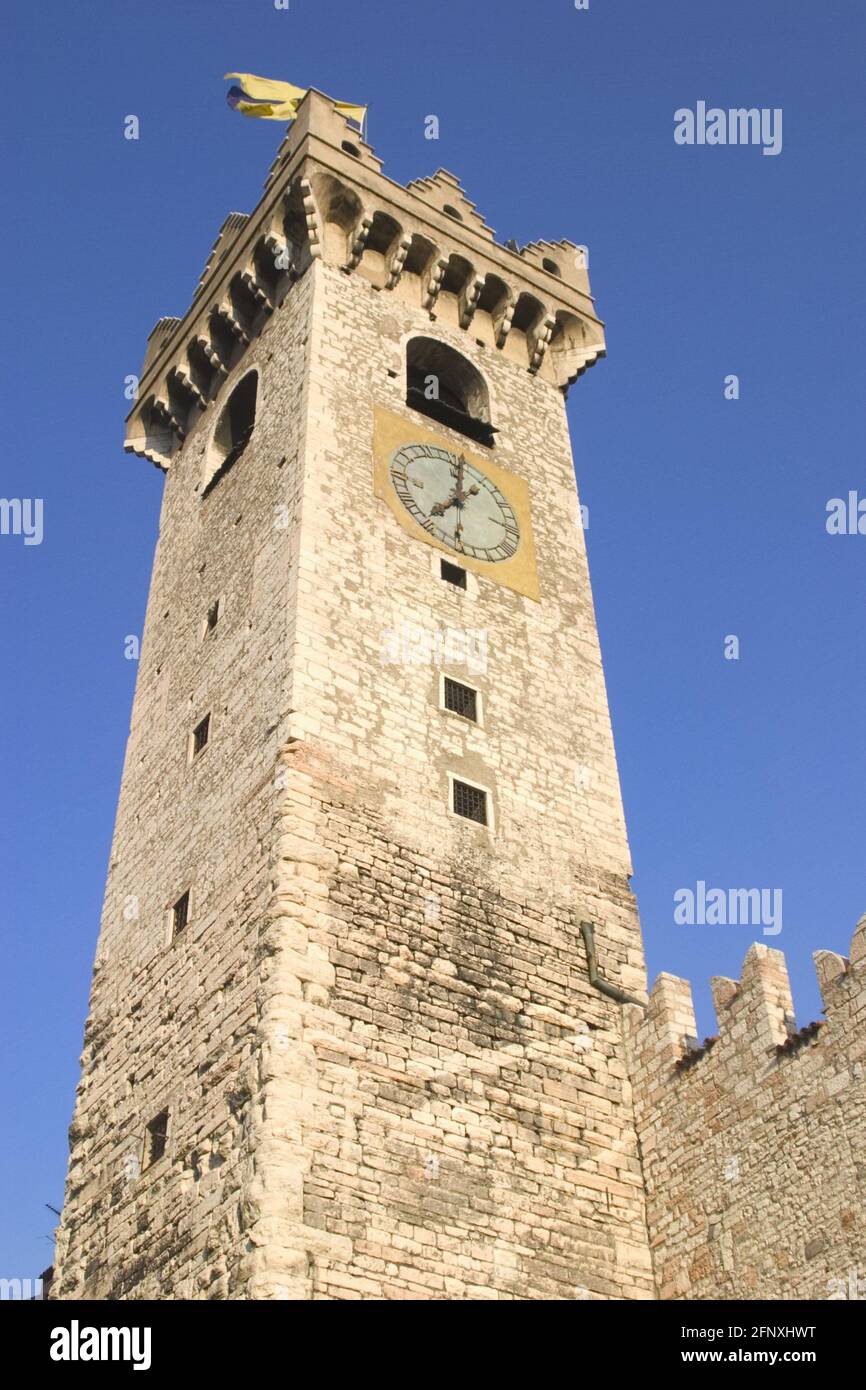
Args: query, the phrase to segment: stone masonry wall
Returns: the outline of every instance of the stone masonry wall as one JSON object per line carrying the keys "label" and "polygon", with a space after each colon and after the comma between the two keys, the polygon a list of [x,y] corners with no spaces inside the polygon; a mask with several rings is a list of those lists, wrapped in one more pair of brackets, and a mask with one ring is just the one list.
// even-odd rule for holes
{"label": "stone masonry wall", "polygon": [[866,917],[855,931],[849,960],[825,950],[815,953],[827,1020],[796,1031],[784,955],[763,945],[753,945],[746,957],[740,982],[719,978],[712,983],[720,1033],[700,1050],[688,1052],[683,1041],[696,1031],[689,983],[663,974],[652,991],[648,1015],[631,1007],[631,1066],[647,1196],[648,1223],[660,1299],[789,1299],[863,1298],[866,1283]]}
{"label": "stone masonry wall", "polygon": [[[468,337],[444,292],[434,321],[414,305],[317,261],[294,287],[219,396],[253,366],[260,372],[256,430],[241,460],[203,497],[206,457],[219,407],[206,413],[170,467],[95,970],[61,1234],[55,1297],[165,1298],[650,1297],[653,1289],[620,1007],[590,988],[578,923],[594,920],[602,972],[631,991],[644,988],[643,959],[563,401],[557,389],[494,348],[482,314]],[[541,592],[539,604],[474,574],[466,593],[441,582],[437,552],[408,538],[372,489],[373,403],[403,414],[405,337],[431,331],[473,359],[490,383],[499,463],[530,483]],[[440,710],[438,666],[385,660],[385,633],[470,628],[485,634],[486,669],[442,668],[482,688],[486,714],[483,730]],[[448,805],[448,771],[490,786],[496,815],[492,832],[454,817]],[[136,1176],[146,1123],[167,1104],[172,1119],[167,1155]],[[193,892],[190,925],[172,944],[167,911],[186,886]],[[209,747],[190,762],[188,735],[205,712],[213,715]],[[206,609],[220,595],[217,631],[203,636]]]}
{"label": "stone masonry wall", "polygon": [[[258,427],[239,463],[203,498],[206,454],[218,409],[203,416],[167,476],[131,726],[111,855],[71,1141],[70,1167],[58,1248],[54,1297],[242,1297],[251,1277],[248,1229],[257,1220],[257,1159],[261,1106],[256,1039],[262,932],[272,892],[271,864],[276,798],[274,771],[290,710],[298,510],[301,493],[311,281],[305,279],[247,353],[235,377],[255,366],[260,370]],[[137,1175],[146,1124],[167,1105],[171,1110],[167,1155]],[[191,888],[190,925],[171,943],[168,909],[186,888]],[[189,755],[190,730],[210,711],[210,743],[193,762]],[[205,635],[205,614],[215,598],[221,600],[217,627]]]}
{"label": "stone masonry wall", "polygon": [[[500,1298],[651,1297],[652,1287],[620,1007],[590,988],[578,922],[596,921],[601,970],[630,989],[641,989],[644,975],[615,763],[561,393],[458,329],[443,295],[436,318],[320,263],[315,265],[307,476],[301,525],[291,741],[282,750],[285,787],[261,1013],[262,1070],[268,1126],[255,1296],[322,1298]],[[408,538],[372,489],[373,404],[416,418],[404,405],[404,340],[411,331],[433,332],[473,359],[490,383],[498,462],[530,483],[541,589],[539,604],[480,576],[465,593],[440,580],[437,551]],[[425,631],[451,626],[485,631],[487,670],[443,669],[482,688],[487,713],[483,730],[438,708],[439,669],[428,661],[390,661],[384,636],[408,624]],[[494,833],[453,816],[447,803],[448,770],[491,787],[497,813]]]}

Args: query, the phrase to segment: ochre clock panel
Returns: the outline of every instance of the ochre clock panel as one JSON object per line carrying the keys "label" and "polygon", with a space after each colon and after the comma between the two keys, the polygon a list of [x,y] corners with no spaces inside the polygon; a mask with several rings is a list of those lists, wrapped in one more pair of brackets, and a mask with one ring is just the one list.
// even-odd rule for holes
{"label": "ochre clock panel", "polygon": [[539,593],[527,482],[478,453],[380,406],[374,406],[374,493],[388,505],[399,526],[411,537],[443,552],[454,562],[538,601]]}

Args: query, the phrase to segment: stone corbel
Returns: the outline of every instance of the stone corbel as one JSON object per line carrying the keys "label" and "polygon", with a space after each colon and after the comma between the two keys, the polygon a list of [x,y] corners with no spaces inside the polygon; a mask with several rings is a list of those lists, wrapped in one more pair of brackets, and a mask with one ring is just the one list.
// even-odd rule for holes
{"label": "stone corbel", "polygon": [[310,181],[303,177],[298,184],[301,193],[308,234],[310,255],[314,258],[322,258],[322,247],[320,233],[320,220],[318,210]]}
{"label": "stone corbel", "polygon": [[484,285],[484,280],[472,274],[460,291],[459,302],[459,323],[461,328],[467,329],[475,313]]}
{"label": "stone corbel", "polygon": [[447,257],[439,256],[433,263],[426,293],[422,302],[422,307],[427,310],[432,310],[438,298],[448,264]]}
{"label": "stone corbel", "polygon": [[174,412],[168,400],[156,396],[153,401],[152,410],[154,416],[165,424],[177,437],[181,444],[185,441],[186,431]]}
{"label": "stone corbel", "polygon": [[275,307],[266,291],[260,284],[257,278],[248,268],[241,273],[241,281],[247,289],[259,307],[264,308],[271,312]]}
{"label": "stone corbel", "polygon": [[195,339],[196,344],[201,350],[208,363],[217,374],[220,383],[228,376],[228,370],[208,339],[199,334]]}
{"label": "stone corbel", "polygon": [[401,278],[411,243],[411,237],[407,235],[401,237],[391,258],[390,271],[386,289],[394,289]]}
{"label": "stone corbel", "polygon": [[604,342],[580,350],[574,349],[567,353],[563,353],[560,360],[558,354],[554,353],[552,357],[558,385],[566,388],[572,384],[587,370],[606,355]]}
{"label": "stone corbel", "polygon": [[350,245],[348,259],[344,268],[349,271],[354,270],[360,262],[369,234],[373,220],[370,215],[363,213],[350,236]]}
{"label": "stone corbel", "polygon": [[553,317],[546,314],[541,319],[537,328],[530,335],[529,341],[530,351],[530,358],[529,371],[534,374],[538,372],[544,358],[545,353],[555,327],[555,321]]}
{"label": "stone corbel", "polygon": [[204,410],[208,403],[206,398],[185,368],[177,365],[169,374],[169,380],[175,380],[181,388],[189,394],[200,409]]}
{"label": "stone corbel", "polygon": [[493,324],[495,345],[499,348],[503,347],[511,329],[514,311],[516,306],[516,298],[513,292],[509,288],[508,296],[505,300],[503,306],[495,317]]}
{"label": "stone corbel", "polygon": [[229,302],[214,306],[217,315],[223,319],[232,334],[246,347],[250,342],[249,336],[235,315]]}

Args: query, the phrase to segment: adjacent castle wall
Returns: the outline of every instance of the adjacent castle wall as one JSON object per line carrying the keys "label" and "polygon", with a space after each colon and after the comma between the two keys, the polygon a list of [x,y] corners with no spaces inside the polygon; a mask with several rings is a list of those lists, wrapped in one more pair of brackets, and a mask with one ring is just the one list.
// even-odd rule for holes
{"label": "adjacent castle wall", "polygon": [[849,960],[826,950],[815,953],[827,1020],[796,1031],[785,962],[781,952],[756,944],[747,953],[740,981],[716,978],[712,985],[720,1032],[700,1050],[687,1050],[684,1040],[696,1033],[690,984],[670,975],[661,975],[652,992],[648,1014],[630,1007],[632,1075],[647,1197],[648,1226],[660,1299],[821,1299],[857,1296],[857,1279],[866,1276],[866,916],[855,931]]}

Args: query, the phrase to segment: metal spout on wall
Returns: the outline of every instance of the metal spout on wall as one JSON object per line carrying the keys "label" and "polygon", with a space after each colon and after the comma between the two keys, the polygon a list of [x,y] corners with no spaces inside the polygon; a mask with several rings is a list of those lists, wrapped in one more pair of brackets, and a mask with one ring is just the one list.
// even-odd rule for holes
{"label": "metal spout on wall", "polygon": [[594,925],[587,921],[581,921],[580,928],[586,951],[590,983],[602,993],[621,1003],[629,1003],[638,1005],[645,1010],[647,1006],[644,1002],[603,978],[599,973],[594,938]]}

